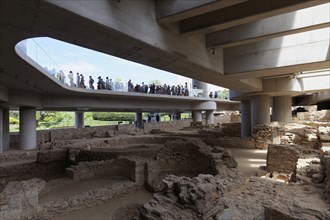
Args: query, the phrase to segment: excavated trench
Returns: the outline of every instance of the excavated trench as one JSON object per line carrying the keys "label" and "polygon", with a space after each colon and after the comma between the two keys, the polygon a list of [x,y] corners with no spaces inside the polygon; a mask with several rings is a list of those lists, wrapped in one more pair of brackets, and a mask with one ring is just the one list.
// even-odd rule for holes
{"label": "excavated trench", "polygon": [[[330,219],[330,209],[322,197],[327,179],[314,183],[316,176],[320,179],[320,170],[327,162],[319,159],[317,165],[314,159],[308,160],[305,167],[298,166],[297,175],[300,180],[292,183],[273,178],[267,178],[267,173],[279,170],[283,164],[277,163],[283,155],[290,155],[298,149],[303,149],[297,157],[289,156],[286,160],[285,168],[302,160],[301,152],[315,153],[316,139],[301,138],[306,146],[298,148],[287,146],[267,144],[271,150],[271,154],[264,149],[254,148],[269,143],[269,138],[274,134],[273,127],[262,127],[262,134],[253,139],[242,139],[224,134],[222,130],[197,128],[174,132],[155,131],[153,135],[121,135],[101,138],[56,140],[37,151],[10,151],[1,155],[0,177],[1,217],[8,219],[19,216],[19,219],[111,219],[160,219],[167,218],[174,219],[178,217],[185,219],[270,219],[271,215],[283,219]],[[284,132],[282,140],[296,141],[297,137]],[[311,148],[305,148],[310,141]],[[303,175],[313,180],[303,179]],[[314,205],[307,205],[310,200]],[[324,155],[328,155],[326,149]],[[264,174],[266,178],[260,178]]]}

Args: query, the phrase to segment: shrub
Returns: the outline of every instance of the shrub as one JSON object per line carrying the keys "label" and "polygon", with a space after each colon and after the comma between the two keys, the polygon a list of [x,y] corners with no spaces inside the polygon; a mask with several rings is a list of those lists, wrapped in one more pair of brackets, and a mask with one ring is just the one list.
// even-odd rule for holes
{"label": "shrub", "polygon": [[92,114],[94,120],[107,121],[135,121],[135,113],[116,112],[94,112],[93,115]]}
{"label": "shrub", "polygon": [[13,117],[10,117],[10,124],[19,124],[19,120]]}

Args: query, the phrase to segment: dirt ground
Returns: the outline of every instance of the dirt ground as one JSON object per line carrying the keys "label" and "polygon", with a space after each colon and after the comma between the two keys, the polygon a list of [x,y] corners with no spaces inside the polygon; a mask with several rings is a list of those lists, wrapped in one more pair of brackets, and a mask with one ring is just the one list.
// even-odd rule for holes
{"label": "dirt ground", "polygon": [[59,216],[49,219],[50,220],[86,220],[84,219],[93,220],[104,220],[117,219],[114,216],[119,208],[126,206],[126,205],[139,203],[140,204],[148,201],[152,198],[153,194],[144,189],[142,189],[138,191],[112,200],[99,206],[95,206],[90,208],[78,210],[67,215]]}

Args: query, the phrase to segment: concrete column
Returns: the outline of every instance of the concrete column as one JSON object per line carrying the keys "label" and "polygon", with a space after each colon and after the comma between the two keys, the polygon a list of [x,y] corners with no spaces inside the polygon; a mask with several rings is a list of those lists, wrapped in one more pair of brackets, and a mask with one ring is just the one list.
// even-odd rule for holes
{"label": "concrete column", "polygon": [[3,122],[2,124],[3,120],[3,110],[4,109],[0,108],[0,153],[2,153],[4,149],[3,142],[4,142],[4,138],[3,135],[4,137],[3,126]]}
{"label": "concrete column", "polygon": [[197,110],[195,111],[193,111],[193,122],[202,122],[202,112]]}
{"label": "concrete column", "polygon": [[7,108],[3,108],[2,113],[3,111],[3,118],[2,122],[3,128],[2,133],[3,131],[3,137],[2,135],[3,141],[2,140],[3,145],[3,150],[9,150],[10,138],[10,128],[9,113],[9,109]]}
{"label": "concrete column", "polygon": [[246,99],[241,101],[241,137],[250,137],[252,133],[251,130],[251,105],[250,100]]}
{"label": "concrete column", "polygon": [[141,128],[143,128],[143,123],[142,112],[136,112],[135,116],[136,126],[136,127]]}
{"label": "concrete column", "polygon": [[207,110],[206,113],[206,125],[214,125],[214,110]]}
{"label": "concrete column", "polygon": [[20,139],[20,149],[23,150],[33,150],[37,149],[36,130],[36,108],[32,107],[21,107],[20,110],[20,119],[19,123]]}
{"label": "concrete column", "polygon": [[173,120],[181,120],[181,112],[176,112],[175,115],[175,119]]}
{"label": "concrete column", "polygon": [[9,129],[9,109],[7,108],[0,108],[0,153],[2,153],[4,151],[9,149],[9,134],[10,136]]}
{"label": "concrete column", "polygon": [[84,112],[75,112],[75,128],[77,129],[84,128]]}
{"label": "concrete column", "polygon": [[291,113],[292,101],[291,96],[276,96],[278,97],[273,97],[272,116],[272,121],[287,122],[291,122],[292,120],[292,111]]}
{"label": "concrete column", "polygon": [[202,97],[203,97],[207,98],[208,96],[208,84],[204,82],[197,80],[192,79],[192,86],[193,88],[196,84],[197,89],[203,89],[203,93]]}
{"label": "concrete column", "polygon": [[257,95],[251,97],[251,131],[253,131],[253,128],[257,125],[263,124],[270,123],[270,96],[268,95]]}

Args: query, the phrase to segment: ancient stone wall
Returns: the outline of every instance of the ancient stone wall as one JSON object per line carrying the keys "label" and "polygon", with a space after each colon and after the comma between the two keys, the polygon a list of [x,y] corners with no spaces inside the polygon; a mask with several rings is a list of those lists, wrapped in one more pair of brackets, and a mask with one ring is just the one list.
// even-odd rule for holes
{"label": "ancient stone wall", "polygon": [[271,144],[280,144],[280,138],[283,134],[284,132],[283,123],[275,122],[271,122],[273,123],[267,124],[259,125],[253,128],[253,134],[252,136],[255,141],[256,145],[256,148],[261,149],[267,149],[268,145]]}
{"label": "ancient stone wall", "polygon": [[241,118],[239,113],[237,112],[233,112],[231,113],[226,113],[223,115],[215,115],[214,118],[214,124],[217,125],[219,124],[220,125],[224,123],[239,123],[241,122]]}
{"label": "ancient stone wall", "polygon": [[0,179],[5,178],[6,182],[17,180],[25,180],[36,177],[37,178],[49,178],[51,177],[63,175],[66,167],[67,167],[66,161],[56,161],[44,163],[40,163],[33,161],[22,161],[24,162],[8,164],[8,165],[3,164],[0,168]]}
{"label": "ancient stone wall", "polygon": [[238,148],[251,149],[255,149],[255,142],[253,139],[249,138],[231,137],[220,137],[216,138],[202,138],[203,141],[208,145],[215,146],[219,146],[225,148]]}
{"label": "ancient stone wall", "polygon": [[325,193],[325,198],[329,204],[330,202],[330,145],[327,147],[323,147],[321,153],[321,159],[323,166],[324,164],[325,170],[326,178],[324,182],[325,182],[325,188],[324,195]]}
{"label": "ancient stone wall", "polygon": [[0,171],[0,179],[6,178],[6,182],[16,180],[26,180],[35,177],[39,178],[46,177],[56,176],[64,174],[64,170],[67,165],[68,155],[68,151],[65,149],[57,149],[53,150],[27,151],[17,151],[7,152],[0,155],[1,162]]}
{"label": "ancient stone wall", "polygon": [[140,163],[136,161],[126,158],[122,157],[122,158],[110,160],[101,161],[85,162],[81,162],[77,165],[73,165],[66,169],[66,176],[75,180],[80,180],[92,178],[103,177],[103,176],[124,177],[133,181],[139,180],[142,178],[137,177],[136,172],[136,168],[138,167],[140,168],[144,166],[144,162]]}
{"label": "ancient stone wall", "polygon": [[26,181],[19,182],[17,181],[8,183],[0,194],[0,219],[19,219],[27,217],[33,213],[38,211],[39,205],[39,200],[38,196],[40,192],[45,186],[45,181],[38,179],[34,178]]}
{"label": "ancient stone wall", "polygon": [[[98,138],[102,138],[111,137],[120,134],[149,134],[151,130],[156,129],[160,129],[166,131],[172,131],[181,129],[184,127],[188,127],[191,121],[190,119],[186,120],[180,120],[168,122],[160,122],[144,123],[144,129],[136,128],[134,124],[113,125],[107,126],[88,127],[80,129],[67,128],[63,129],[41,130],[37,130],[37,142],[39,145],[48,142],[59,140],[87,139]],[[10,135],[10,146],[13,148],[19,148],[19,132],[12,132]]]}
{"label": "ancient stone wall", "polygon": [[223,123],[222,125],[221,123],[222,130],[225,136],[236,137],[240,137],[241,135],[241,123]]}
{"label": "ancient stone wall", "polygon": [[172,175],[166,177],[163,181],[164,185],[164,189],[161,193],[155,194],[154,199],[144,205],[141,210],[141,214],[143,219],[196,219],[216,219],[216,215],[226,208],[224,204],[220,199],[223,195],[224,189],[223,185],[220,183],[211,175],[201,174],[194,178],[184,177],[179,177]]}
{"label": "ancient stone wall", "polygon": [[147,168],[147,187],[154,191],[159,191],[162,186],[161,180],[167,175],[172,174],[179,176],[187,176],[191,177],[196,176],[201,173],[206,174],[210,174],[214,175],[217,174],[216,163],[214,159],[211,154],[206,153],[202,151],[203,146],[207,146],[204,143],[195,141],[190,141],[174,140],[172,141],[168,141],[165,145],[159,152],[157,155],[156,160],[152,161],[148,161]]}
{"label": "ancient stone wall", "polygon": [[299,150],[297,150],[296,146],[288,145],[280,145],[270,144],[269,146],[268,144],[267,161],[267,171],[270,172],[279,172],[288,174],[295,173],[296,173],[296,167],[298,159],[299,154]]}
{"label": "ancient stone wall", "polygon": [[298,120],[303,121],[330,121],[330,110],[322,110],[320,111],[314,111],[302,112],[298,112],[297,115]]}

